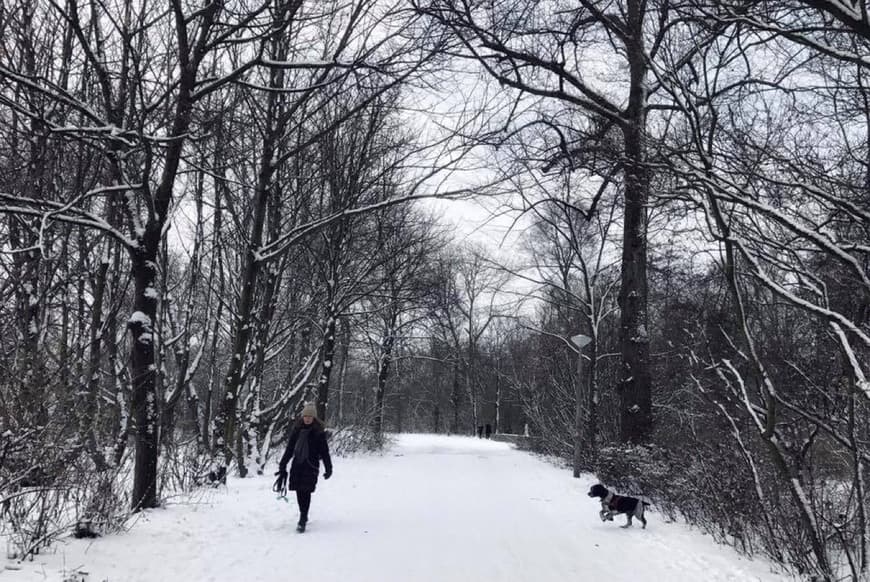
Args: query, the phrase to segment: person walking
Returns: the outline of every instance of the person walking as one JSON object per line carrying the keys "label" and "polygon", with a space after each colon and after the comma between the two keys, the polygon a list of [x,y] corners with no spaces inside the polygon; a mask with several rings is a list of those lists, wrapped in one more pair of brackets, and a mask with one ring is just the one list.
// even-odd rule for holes
{"label": "person walking", "polygon": [[[320,462],[324,465],[324,479],[330,479],[333,469],[324,426],[317,416],[316,403],[306,403],[300,418],[296,420],[291,431],[287,447],[279,463],[278,479],[276,481],[276,490],[283,491],[285,484],[289,490],[295,491],[300,513],[296,531],[303,533],[306,527],[311,500],[311,495],[315,490],[318,478]],[[288,475],[287,466],[292,459]]]}

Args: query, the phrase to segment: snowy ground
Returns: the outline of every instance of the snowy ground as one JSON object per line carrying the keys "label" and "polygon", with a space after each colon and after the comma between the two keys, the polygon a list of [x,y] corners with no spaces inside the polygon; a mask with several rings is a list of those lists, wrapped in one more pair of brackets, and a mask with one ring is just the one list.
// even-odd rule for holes
{"label": "snowy ground", "polygon": [[586,496],[591,479],[572,479],[570,473],[497,442],[469,438],[403,434],[385,455],[335,459],[335,477],[319,484],[313,499],[308,533],[295,533],[296,501],[286,504],[271,493],[272,476],[229,481],[227,488],[215,491],[198,504],[171,505],[148,513],[127,533],[91,541],[65,540],[50,554],[21,565],[19,571],[0,571],[0,582],[62,581],[78,571],[87,572],[86,582],[280,582],[301,575],[320,582],[456,582],[490,580],[499,582],[552,581],[782,582],[790,578],[774,575],[766,562],[748,560],[683,525],[663,523],[659,514],[648,513],[649,529],[617,527],[625,518],[603,524],[598,517],[598,502]]}

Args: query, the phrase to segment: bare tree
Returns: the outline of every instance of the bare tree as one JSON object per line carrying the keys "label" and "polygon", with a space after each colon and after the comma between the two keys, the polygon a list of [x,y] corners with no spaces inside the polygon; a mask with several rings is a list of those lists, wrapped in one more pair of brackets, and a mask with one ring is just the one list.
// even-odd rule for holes
{"label": "bare tree", "polygon": [[377,274],[380,288],[367,299],[366,304],[373,313],[373,330],[371,343],[376,346],[373,350],[376,364],[375,411],[372,428],[377,439],[381,440],[383,434],[385,399],[392,365],[397,364],[396,352],[404,343],[406,348],[411,343],[403,336],[419,328],[426,314],[424,307],[426,298],[431,291],[431,278],[427,272],[438,247],[439,240],[430,223],[411,209],[399,207],[380,214],[377,218],[378,250],[380,258]]}
{"label": "bare tree", "polygon": [[[524,271],[514,272],[516,276],[538,287],[534,292],[542,300],[552,315],[550,325],[539,331],[563,339],[564,346],[589,364],[583,366],[582,377],[575,380],[582,383],[583,434],[574,434],[575,449],[588,451],[587,462],[594,467],[599,441],[599,404],[603,393],[597,377],[601,361],[610,356],[605,348],[610,343],[602,338],[603,329],[616,310],[614,290],[618,282],[613,263],[607,259],[613,252],[609,233],[615,214],[615,205],[610,201],[608,214],[600,213],[588,222],[566,203],[535,206],[534,211],[537,222],[529,237],[528,243],[531,253],[531,266]],[[591,339],[589,346],[581,354],[568,339],[578,333],[588,335]]]}
{"label": "bare tree", "polygon": [[[554,106],[523,118],[517,131],[552,132],[550,147],[536,150],[537,159],[545,170],[560,166],[585,170],[600,180],[601,186],[587,203],[576,202],[572,204],[582,214],[591,217],[604,190],[620,176],[623,202],[622,278],[619,299],[621,317],[620,332],[623,369],[620,380],[620,414],[623,440],[638,443],[651,439],[652,415],[647,304],[647,208],[650,186],[648,155],[649,68],[669,27],[669,2],[653,5],[633,0],[618,3],[586,2],[566,11],[547,1],[514,0],[501,2],[459,2],[448,1],[414,2],[417,9],[454,33],[464,47],[463,55],[476,61],[501,84]],[[623,62],[624,75],[616,81],[597,79],[598,73],[586,65],[602,57]]]}

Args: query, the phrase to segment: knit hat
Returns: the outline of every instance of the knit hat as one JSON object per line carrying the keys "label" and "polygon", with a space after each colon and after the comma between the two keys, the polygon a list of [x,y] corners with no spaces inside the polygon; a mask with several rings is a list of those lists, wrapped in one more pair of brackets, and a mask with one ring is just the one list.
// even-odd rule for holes
{"label": "knit hat", "polygon": [[317,418],[317,410],[315,402],[309,402],[304,405],[302,412],[302,416],[309,416]]}

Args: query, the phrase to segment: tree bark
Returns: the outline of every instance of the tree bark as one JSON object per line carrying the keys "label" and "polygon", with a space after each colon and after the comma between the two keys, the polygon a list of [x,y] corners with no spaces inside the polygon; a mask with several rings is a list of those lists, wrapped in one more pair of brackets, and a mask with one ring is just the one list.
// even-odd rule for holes
{"label": "tree bark", "polygon": [[319,417],[326,423],[328,416],[328,409],[329,387],[332,371],[334,367],[335,355],[337,316],[333,309],[330,309],[327,318],[325,327],[322,354],[321,373],[318,380],[317,391],[317,409]]}
{"label": "tree bark", "polygon": [[341,334],[341,361],[339,377],[337,407],[337,425],[343,427],[345,411],[344,407],[345,397],[344,399],[346,378],[348,367],[348,361],[350,342],[350,327],[346,319],[342,319],[340,324]]}
{"label": "tree bark", "polygon": [[381,345],[381,352],[378,364],[378,381],[376,391],[375,413],[373,421],[373,425],[375,434],[378,439],[382,439],[383,425],[384,400],[389,369],[392,359],[392,351],[395,340],[395,314],[391,318]]}
{"label": "tree bark", "polygon": [[459,406],[461,401],[460,378],[459,379],[460,373],[459,366],[455,363],[453,369],[452,390],[450,400],[453,410],[452,420],[450,428],[450,434],[459,434]]}
{"label": "tree bark", "polygon": [[597,436],[598,434],[598,418],[599,414],[598,410],[597,369],[598,343],[594,331],[589,347],[589,365],[585,367],[586,375],[584,379],[586,387],[586,396],[587,400],[586,404],[587,412],[586,424],[585,428],[587,445],[589,449],[590,459],[593,471],[596,467],[598,452]]}
{"label": "tree bark", "polygon": [[[134,510],[156,507],[158,503],[157,492],[157,474],[159,450],[159,415],[156,388],[156,368],[154,344],[154,325],[157,315],[157,266],[155,261],[157,257],[157,240],[133,255],[134,312],[128,323],[132,338],[131,356],[132,404],[136,448],[132,505]],[[161,226],[151,222],[146,236],[159,240]]]}
{"label": "tree bark", "polygon": [[645,137],[647,90],[645,83],[648,68],[643,42],[644,3],[639,0],[628,0],[628,24],[633,33],[627,47],[630,70],[630,85],[629,102],[623,127],[625,158],[625,203],[622,260],[622,282],[618,299],[621,311],[620,338],[623,369],[619,386],[620,404],[620,433],[622,442],[642,443],[650,441],[653,428],[647,304],[647,205],[649,186],[649,176],[645,166]]}
{"label": "tree bark", "polygon": [[102,471],[106,469],[105,457],[98,445],[95,433],[95,425],[97,421],[98,405],[102,385],[100,371],[100,366],[103,354],[103,303],[106,287],[106,281],[110,263],[108,255],[109,242],[105,240],[106,249],[94,274],[92,308],[90,327],[89,356],[88,369],[86,383],[87,389],[82,391],[82,396],[80,405],[79,428],[80,434],[86,445],[89,453],[95,464],[97,471]]}

